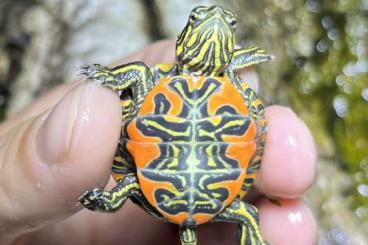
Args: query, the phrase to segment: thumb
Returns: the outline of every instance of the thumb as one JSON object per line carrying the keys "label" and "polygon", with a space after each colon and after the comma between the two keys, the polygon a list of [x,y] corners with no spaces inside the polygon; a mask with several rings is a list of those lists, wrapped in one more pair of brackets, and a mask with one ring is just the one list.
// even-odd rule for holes
{"label": "thumb", "polygon": [[108,90],[91,83],[86,83],[78,86],[63,97],[59,103],[49,110],[36,117],[27,120],[0,138],[0,245],[10,241],[25,232],[36,229],[46,224],[51,223],[69,216],[80,209],[77,205],[77,199],[85,190],[93,186],[101,186],[107,183],[113,156],[119,139],[121,123],[121,111],[118,97]]}

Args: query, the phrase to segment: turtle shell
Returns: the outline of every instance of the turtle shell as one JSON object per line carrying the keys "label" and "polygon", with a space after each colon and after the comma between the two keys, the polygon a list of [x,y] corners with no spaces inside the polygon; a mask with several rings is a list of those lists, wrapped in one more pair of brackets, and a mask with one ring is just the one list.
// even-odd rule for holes
{"label": "turtle shell", "polygon": [[[195,77],[187,75],[161,79],[157,84],[147,95],[136,117],[127,125],[126,130],[127,135],[126,146],[136,165],[138,179],[143,193],[148,202],[154,207],[169,221],[177,224],[194,225],[205,223],[210,220],[230,204],[240,191],[245,178],[249,178],[247,171],[249,164],[256,152],[259,144],[259,123],[249,115],[248,108],[243,97],[228,78],[218,77]],[[250,178],[254,178],[253,172]]]}

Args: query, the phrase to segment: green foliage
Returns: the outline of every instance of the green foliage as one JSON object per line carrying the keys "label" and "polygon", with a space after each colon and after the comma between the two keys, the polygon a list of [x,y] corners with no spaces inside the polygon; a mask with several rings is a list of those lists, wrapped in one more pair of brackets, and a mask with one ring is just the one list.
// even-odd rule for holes
{"label": "green foliage", "polygon": [[312,21],[312,30],[298,34],[302,35],[315,45],[314,50],[310,55],[304,55],[296,49],[296,55],[292,58],[298,71],[291,71],[286,75],[291,78],[291,89],[298,92],[291,95],[291,102],[302,115],[312,129],[320,149],[320,156],[337,157],[342,165],[354,177],[356,188],[351,192],[354,200],[354,206],[360,210],[365,209],[365,212],[357,212],[361,217],[368,218],[368,74],[368,17],[364,8],[368,4],[361,1],[328,1],[308,0],[302,14]]}

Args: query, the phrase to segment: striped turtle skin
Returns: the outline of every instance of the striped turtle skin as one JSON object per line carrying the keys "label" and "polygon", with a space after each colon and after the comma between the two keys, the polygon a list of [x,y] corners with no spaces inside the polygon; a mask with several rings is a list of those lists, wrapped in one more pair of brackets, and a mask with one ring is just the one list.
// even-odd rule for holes
{"label": "striped turtle skin", "polygon": [[179,234],[182,245],[197,245],[196,226],[208,222],[233,222],[238,224],[238,243],[243,245],[254,244],[266,244],[259,231],[257,210],[253,205],[246,203],[242,199],[251,186],[261,163],[266,134],[266,122],[262,103],[246,82],[240,79],[236,71],[271,59],[272,57],[257,47],[234,49],[235,15],[230,11],[217,6],[199,6],[192,10],[187,24],[177,38],[176,49],[177,64],[161,64],[150,67],[139,61],[126,64],[112,68],[97,64],[83,66],[81,72],[87,78],[100,85],[119,92],[123,111],[121,136],[111,172],[118,185],[109,191],[96,188],[85,192],[78,201],[88,209],[111,213],[120,209],[128,198],[159,219],[179,225]]}

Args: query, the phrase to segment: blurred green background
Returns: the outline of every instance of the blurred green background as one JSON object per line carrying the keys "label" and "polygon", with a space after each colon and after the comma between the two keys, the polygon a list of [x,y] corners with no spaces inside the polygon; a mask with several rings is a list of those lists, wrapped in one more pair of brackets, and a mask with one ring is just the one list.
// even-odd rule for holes
{"label": "blurred green background", "polygon": [[75,79],[80,65],[94,62],[107,64],[151,42],[165,38],[174,38],[184,25],[189,12],[196,5],[218,4],[233,10],[238,16],[238,43],[243,46],[256,45],[266,49],[277,57],[275,61],[258,67],[261,84],[261,95],[268,104],[280,104],[292,107],[311,129],[318,147],[318,172],[315,184],[307,194],[305,200],[318,218],[320,235],[318,244],[368,244],[368,0],[236,0],[228,1],[134,0],[116,1],[78,0],[74,1],[42,0],[16,1],[0,0],[0,115],[2,119],[22,108],[45,91],[59,84]]}

